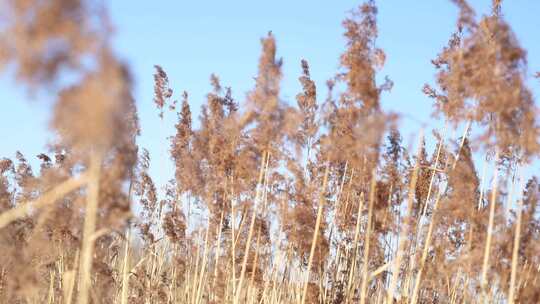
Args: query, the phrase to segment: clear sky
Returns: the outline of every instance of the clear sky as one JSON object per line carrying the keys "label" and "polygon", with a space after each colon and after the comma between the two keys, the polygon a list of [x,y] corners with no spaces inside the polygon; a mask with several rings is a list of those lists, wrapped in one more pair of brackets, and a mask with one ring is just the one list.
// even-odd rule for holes
{"label": "clear sky", "polygon": [[[285,1],[281,0],[267,1],[172,1],[125,1],[109,1],[112,20],[116,28],[114,43],[117,52],[131,67],[135,80],[135,92],[142,129],[139,144],[150,151],[152,158],[152,172],[159,186],[173,176],[173,169],[167,153],[169,143],[166,138],[172,135],[176,116],[169,112],[161,122],[152,102],[154,64],[159,64],[167,71],[177,99],[183,90],[189,91],[193,111],[196,115],[210,88],[209,77],[212,72],[221,77],[222,85],[232,87],[234,95],[240,103],[254,83],[260,49],[260,39],[271,29],[277,39],[278,55],[284,59],[282,93],[283,100],[295,103],[294,97],[299,91],[300,60],[304,58],[309,61],[312,75],[318,86],[320,100],[326,96],[325,81],[337,72],[339,55],[344,51],[343,29],[341,23],[348,11],[362,3],[361,1]],[[430,62],[446,43],[455,26],[457,8],[447,0],[420,0],[414,1],[378,0],[379,45],[387,54],[386,67],[380,72],[381,76],[388,75],[395,83],[393,90],[383,96],[383,108],[403,114],[401,123],[405,141],[424,124],[434,125],[430,119],[431,101],[422,94],[421,89],[425,82],[433,83],[434,70]],[[44,149],[47,140],[51,138],[48,128],[50,97],[43,94],[31,98],[22,92],[11,79],[3,75],[0,79],[0,156],[13,157],[16,150],[20,150],[31,159]],[[513,28],[522,46],[528,50],[530,76],[540,69],[540,40],[538,36],[540,25],[540,0],[505,0],[503,4],[503,15]],[[470,4],[476,9],[478,16],[489,13],[491,0],[471,0]],[[540,82],[531,80],[530,86],[538,97]]]}

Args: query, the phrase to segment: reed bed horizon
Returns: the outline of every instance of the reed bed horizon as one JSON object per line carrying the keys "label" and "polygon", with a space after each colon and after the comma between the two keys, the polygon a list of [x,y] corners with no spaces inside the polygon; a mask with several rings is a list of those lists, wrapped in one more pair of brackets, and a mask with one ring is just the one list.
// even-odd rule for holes
{"label": "reed bed horizon", "polygon": [[[150,172],[151,154],[136,142],[140,131],[129,68],[111,49],[109,20],[104,3],[90,0],[4,1],[6,20],[0,24],[0,70],[12,69],[20,85],[30,91],[45,88],[56,96],[51,122],[52,132],[57,135],[49,150],[39,155],[40,167],[36,170],[20,151],[14,159],[0,158],[0,303],[145,303],[268,303],[363,303],[540,303],[540,186],[538,177],[525,174],[540,152],[540,129],[534,96],[526,83],[528,73],[526,53],[502,15],[503,2],[493,0],[491,13],[478,19],[466,0],[453,0],[459,11],[455,32],[432,61],[436,81],[425,85],[423,92],[433,99],[433,112],[445,125],[431,134],[419,129],[415,143],[406,148],[399,130],[399,113],[384,112],[379,100],[394,84],[388,77],[378,81],[386,56],[377,45],[377,6],[373,0],[362,3],[342,21],[346,42],[338,70],[327,82],[328,96],[320,97],[307,60],[298,63],[303,70],[298,79],[302,89],[291,103],[281,99],[282,65],[275,36],[270,32],[261,39],[261,52],[254,86],[243,100],[235,100],[230,87],[223,87],[217,75],[210,75],[211,89],[197,119],[192,117],[189,92],[176,92],[163,66],[155,65],[153,102],[157,108],[156,123],[166,115],[176,115],[175,134],[167,139],[168,152],[176,170],[167,185],[156,185]],[[75,83],[63,86],[62,77],[66,71],[77,75]],[[433,151],[428,151],[426,141],[435,142]]]}

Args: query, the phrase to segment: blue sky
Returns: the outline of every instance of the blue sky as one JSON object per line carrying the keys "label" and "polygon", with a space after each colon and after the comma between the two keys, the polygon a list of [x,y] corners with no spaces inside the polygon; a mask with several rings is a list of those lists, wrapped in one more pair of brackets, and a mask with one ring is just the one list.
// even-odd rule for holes
{"label": "blue sky", "polygon": [[[294,97],[299,91],[300,60],[304,58],[309,61],[312,75],[319,88],[321,101],[326,95],[325,82],[337,72],[339,56],[344,50],[341,22],[348,12],[359,5],[362,1],[203,1],[156,1],[111,1],[109,5],[112,19],[116,29],[114,44],[118,55],[130,65],[135,79],[135,92],[142,129],[139,144],[150,151],[152,158],[152,171],[158,185],[173,177],[173,169],[167,153],[169,143],[166,138],[172,135],[176,116],[172,113],[167,113],[164,120],[160,122],[152,101],[154,64],[160,64],[167,72],[176,97],[184,90],[189,92],[193,111],[196,115],[210,88],[209,75],[215,72],[221,79],[223,85],[232,87],[234,95],[240,103],[254,83],[260,49],[260,39],[271,29],[277,39],[278,53],[284,60],[282,89],[282,99],[294,103]],[[436,123],[430,119],[431,101],[420,92],[425,82],[433,83],[434,70],[430,62],[446,43],[454,28],[458,9],[447,0],[394,1],[379,0],[379,35],[378,44],[387,54],[386,67],[380,72],[381,76],[388,75],[395,83],[393,91],[383,96],[383,108],[403,115],[401,123],[406,143],[423,124],[432,126]],[[0,157],[12,157],[17,149],[32,159],[40,152],[51,137],[48,128],[51,99],[45,92],[30,98],[8,77],[3,74],[0,78],[0,96],[2,105],[0,115]],[[513,28],[522,46],[528,50],[530,75],[540,70],[540,42],[538,38],[540,1],[532,0],[508,0],[503,2],[503,15]],[[487,0],[470,1],[479,16],[488,13],[491,1]],[[530,85],[537,97],[540,83],[532,79]]]}

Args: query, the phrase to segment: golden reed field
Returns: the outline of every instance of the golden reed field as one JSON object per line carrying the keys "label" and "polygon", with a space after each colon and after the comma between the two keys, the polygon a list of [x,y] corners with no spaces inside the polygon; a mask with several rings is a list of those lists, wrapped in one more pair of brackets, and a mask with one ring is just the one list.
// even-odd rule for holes
{"label": "golden reed field", "polygon": [[[50,124],[56,139],[39,157],[40,167],[31,167],[30,157],[17,152],[15,159],[0,158],[0,303],[192,303],[540,303],[540,184],[528,169],[540,152],[538,112],[527,78],[526,54],[502,14],[504,3],[494,0],[490,14],[478,18],[465,0],[452,0],[459,10],[455,32],[432,61],[435,83],[424,87],[424,93],[433,99],[433,113],[445,127],[426,135],[419,127],[415,142],[405,147],[399,129],[399,114],[384,112],[380,105],[381,96],[392,87],[393,81],[376,76],[385,62],[385,52],[377,47],[377,7],[374,0],[361,4],[342,21],[346,43],[335,75],[328,75],[328,96],[319,96],[307,61],[300,62],[303,73],[297,77],[302,89],[291,103],[281,100],[282,60],[276,57],[277,45],[272,32],[262,38],[256,83],[243,100],[236,100],[215,74],[210,77],[212,89],[194,122],[188,93],[173,91],[165,70],[156,64],[154,78],[156,121],[165,113],[178,116],[174,134],[167,145],[176,173],[167,185],[156,185],[149,173],[151,157],[136,141],[140,129],[129,67],[112,52],[110,23],[105,6],[100,0],[3,0],[1,4],[0,71],[11,69],[18,85],[27,90],[45,89],[55,95]],[[78,75],[68,86],[59,86],[62,71],[67,69]]]}

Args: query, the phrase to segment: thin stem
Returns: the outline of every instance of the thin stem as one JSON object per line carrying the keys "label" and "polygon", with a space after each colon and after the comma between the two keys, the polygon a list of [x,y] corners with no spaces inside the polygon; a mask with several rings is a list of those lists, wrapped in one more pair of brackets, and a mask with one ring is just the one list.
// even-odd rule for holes
{"label": "thin stem", "polygon": [[484,254],[481,279],[482,297],[485,296],[487,281],[487,273],[489,266],[490,251],[492,239],[493,229],[494,223],[495,207],[497,196],[498,180],[497,163],[499,159],[499,151],[497,150],[495,158],[495,164],[493,182],[491,195],[490,208],[489,220],[487,230],[487,237]]}
{"label": "thin stem", "polygon": [[309,280],[310,276],[311,266],[313,262],[313,259],[317,242],[319,231],[321,223],[325,200],[325,194],[328,177],[329,169],[329,163],[327,162],[325,171],[324,175],[322,188],[320,192],[319,199],[319,203],[314,234],[311,246],[310,254],[307,267],[307,279],[304,285],[301,299],[301,303],[305,304]]}
{"label": "thin stem", "polygon": [[[514,238],[512,257],[511,275],[510,282],[508,300],[508,304],[513,304],[515,299],[515,286],[517,270],[518,262],[518,257],[520,242],[521,231],[522,215],[522,210],[523,200],[521,197],[518,201],[517,212],[517,217]],[[521,185],[520,189],[523,189],[523,183],[524,179],[521,175]]]}
{"label": "thin stem", "polygon": [[87,203],[84,224],[82,249],[81,254],[80,279],[80,291],[78,299],[78,304],[87,304],[89,299],[89,292],[91,285],[92,257],[93,257],[93,235],[95,230],[97,219],[97,214],[99,195],[99,183],[101,171],[101,161],[102,157],[100,153],[94,151],[91,155],[89,170],[88,190]]}
{"label": "thin stem", "polygon": [[[413,172],[409,187],[408,193],[407,212],[405,220],[403,224],[399,238],[398,248],[392,269],[392,274],[389,285],[387,293],[386,303],[393,303],[394,299],[394,293],[397,283],[398,279],[402,260],[410,225],[410,221],[412,220],[412,210],[414,199],[416,185],[418,177],[419,166],[419,162],[416,162]],[[423,139],[423,133],[422,130],[419,137],[419,141],[417,155],[417,159],[420,159],[420,156]]]}

